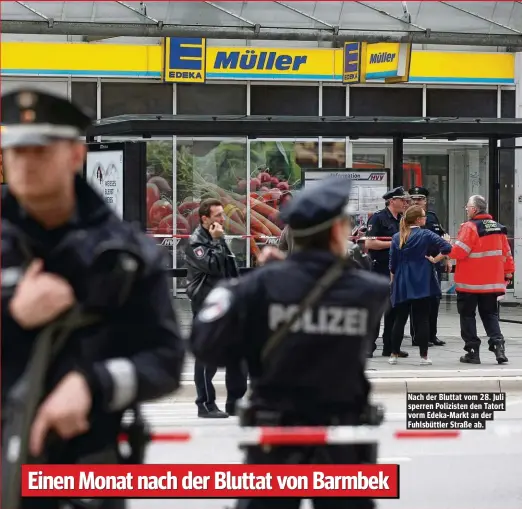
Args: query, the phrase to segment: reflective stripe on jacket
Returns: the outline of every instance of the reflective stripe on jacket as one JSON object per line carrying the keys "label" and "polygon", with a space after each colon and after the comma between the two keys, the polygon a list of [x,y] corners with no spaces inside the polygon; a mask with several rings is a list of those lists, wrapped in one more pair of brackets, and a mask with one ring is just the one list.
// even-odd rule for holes
{"label": "reflective stripe on jacket", "polygon": [[507,237],[507,231],[505,227],[492,219],[490,214],[479,214],[472,219],[462,224],[455,243],[449,256],[457,261],[455,276],[456,291],[466,293],[505,293],[506,288],[505,275],[514,273],[514,263]]}

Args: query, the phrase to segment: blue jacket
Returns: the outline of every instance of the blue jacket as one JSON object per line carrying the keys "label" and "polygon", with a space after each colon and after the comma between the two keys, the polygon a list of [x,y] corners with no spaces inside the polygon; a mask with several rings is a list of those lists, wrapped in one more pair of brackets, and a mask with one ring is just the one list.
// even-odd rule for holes
{"label": "blue jacket", "polygon": [[399,233],[395,234],[392,239],[389,264],[390,272],[394,274],[391,297],[393,307],[405,301],[441,295],[440,283],[434,265],[424,257],[436,251],[446,255],[451,251],[452,245],[428,229],[413,228],[406,243],[401,249],[399,245]]}

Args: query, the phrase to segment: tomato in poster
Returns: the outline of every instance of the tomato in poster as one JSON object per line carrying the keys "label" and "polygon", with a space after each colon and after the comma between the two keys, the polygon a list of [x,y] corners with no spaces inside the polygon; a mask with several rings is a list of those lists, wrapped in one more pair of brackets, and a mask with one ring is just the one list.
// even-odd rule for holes
{"label": "tomato in poster", "polygon": [[173,213],[173,208],[170,202],[165,199],[160,199],[153,203],[151,207],[148,215],[149,221],[149,226],[153,228],[157,227],[162,220]]}
{"label": "tomato in poster", "polygon": [[157,185],[152,183],[148,183],[147,186],[146,204],[147,208],[147,213],[149,212],[153,204],[161,198],[160,193],[160,191]]}

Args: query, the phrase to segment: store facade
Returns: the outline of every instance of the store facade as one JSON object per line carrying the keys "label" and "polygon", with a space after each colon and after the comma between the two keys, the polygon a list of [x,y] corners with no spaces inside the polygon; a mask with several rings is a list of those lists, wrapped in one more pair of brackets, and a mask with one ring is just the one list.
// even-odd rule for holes
{"label": "store facade", "polygon": [[[343,49],[300,48],[249,46],[224,46],[222,41],[193,41],[190,69],[178,70],[174,64],[167,44],[160,46],[66,43],[3,43],[2,48],[2,90],[29,82],[65,95],[92,109],[98,118],[127,114],[268,115],[436,117],[484,117],[513,118],[522,115],[521,54],[412,51],[408,83],[388,84],[378,80],[359,84],[343,84]],[[157,189],[166,200],[149,212],[150,233],[166,238],[171,231],[160,222],[170,211],[190,209],[190,202],[200,200],[209,182],[237,195],[245,194],[244,185],[259,195],[261,186],[272,189],[273,185],[255,182],[258,172],[266,173],[293,188],[299,183],[301,169],[326,168],[390,168],[392,172],[402,171],[405,184],[422,184],[430,189],[430,205],[453,236],[464,218],[464,205],[469,194],[488,194],[488,140],[406,140],[404,148],[404,169],[392,168],[392,140],[308,139],[287,139],[282,132],[278,139],[234,139],[173,137],[147,140],[147,162],[149,175],[156,187],[151,186],[151,204]],[[522,170],[521,150],[500,150],[500,221],[506,225],[520,267],[522,250]],[[234,208],[229,206],[233,248],[242,264],[250,266],[253,246],[233,220]],[[176,233],[192,229],[194,219],[184,212],[173,227]],[[255,229],[250,223],[245,234],[277,233],[277,222],[269,220],[269,225]],[[515,146],[515,139],[501,142],[507,149]],[[522,287],[517,282],[516,296],[522,299]],[[172,256],[178,267],[182,259]]]}

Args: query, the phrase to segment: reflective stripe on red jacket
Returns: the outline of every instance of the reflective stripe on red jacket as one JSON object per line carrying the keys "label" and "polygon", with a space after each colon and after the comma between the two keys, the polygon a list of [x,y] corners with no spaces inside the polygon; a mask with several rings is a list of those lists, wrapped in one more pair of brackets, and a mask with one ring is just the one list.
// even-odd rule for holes
{"label": "reflective stripe on red jacket", "polygon": [[507,237],[507,231],[504,226],[493,220],[492,216],[488,214],[479,214],[472,219],[462,224],[455,243],[449,256],[457,261],[455,273],[456,291],[466,293],[505,293],[506,287],[506,274],[514,274],[514,263]]}

